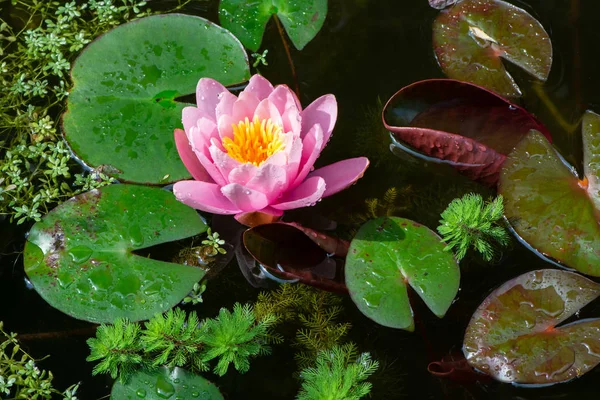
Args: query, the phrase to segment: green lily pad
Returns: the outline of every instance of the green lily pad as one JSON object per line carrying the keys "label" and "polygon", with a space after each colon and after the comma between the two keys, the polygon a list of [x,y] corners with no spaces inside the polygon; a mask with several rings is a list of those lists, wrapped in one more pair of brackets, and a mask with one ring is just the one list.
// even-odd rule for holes
{"label": "green lily pad", "polygon": [[219,8],[219,19],[223,27],[229,30],[250,50],[255,51],[259,49],[267,22],[274,15],[279,18],[294,45],[298,50],[302,50],[316,35],[323,25],[327,14],[327,0],[261,0],[250,2],[243,0],[221,0]]}
{"label": "green lily pad", "polygon": [[124,384],[117,381],[113,386],[111,393],[111,400],[138,400],[142,399],[149,400],[179,399],[194,400],[222,400],[224,399],[217,387],[213,384],[204,378],[177,367],[172,370],[163,367],[155,371],[140,371],[136,373]]}
{"label": "green lily pad", "polygon": [[600,234],[598,202],[598,172],[600,153],[600,116],[588,111],[584,117],[583,130],[585,178],[580,181],[573,167],[569,166],[556,151],[542,134],[533,131],[523,138],[506,159],[500,176],[498,190],[505,198],[505,214],[520,239],[542,255],[548,257],[588,275],[600,276]]}
{"label": "green lily pad", "polygon": [[99,323],[112,323],[116,318],[124,317],[134,321],[147,319],[172,307],[185,297],[205,273],[202,269],[155,260],[131,253],[136,250],[196,235],[206,230],[206,226],[196,211],[176,200],[172,193],[157,188],[118,184],[105,187],[76,196],[55,208],[30,229],[24,252],[25,270],[34,287],[43,298],[54,307],[73,317]]}
{"label": "green lily pad", "polygon": [[406,286],[412,287],[436,316],[443,317],[457,294],[460,280],[460,270],[451,252],[444,251],[445,245],[436,233],[424,226],[410,220],[396,217],[383,217],[368,222],[362,226],[351,243],[346,260],[346,283],[352,299],[362,313],[381,325],[412,331],[414,327],[413,315]]}
{"label": "green lily pad", "polygon": [[488,296],[475,312],[467,328],[463,350],[466,358],[471,366],[501,381],[525,384],[547,384],[567,381],[583,374],[596,366],[600,361],[600,319],[578,321],[557,328],[557,326],[600,295],[600,285],[578,274],[565,271],[547,269],[529,272],[507,282]]}
{"label": "green lily pad", "polygon": [[552,45],[549,37],[541,24],[524,10],[501,0],[462,0],[450,8],[440,12],[433,25],[433,46],[439,65],[448,77],[474,83],[492,90],[503,96],[516,97],[521,95],[520,89],[502,63],[504,59],[518,66],[537,79],[544,81],[548,78],[552,62]]}
{"label": "green lily pad", "polygon": [[69,96],[68,109],[63,118],[64,135],[75,154],[87,165],[95,168],[101,165],[110,165],[120,172],[114,176],[124,181],[137,183],[166,184],[191,177],[178,156],[172,130],[182,127],[181,112],[186,104],[175,101],[176,97],[194,93],[199,79],[203,77],[214,78],[226,86],[249,79],[249,68],[247,56],[240,42],[228,31],[202,18],[184,15],[171,14],[148,17],[122,25],[101,36],[89,45],[74,62],[72,70],[73,88]]}

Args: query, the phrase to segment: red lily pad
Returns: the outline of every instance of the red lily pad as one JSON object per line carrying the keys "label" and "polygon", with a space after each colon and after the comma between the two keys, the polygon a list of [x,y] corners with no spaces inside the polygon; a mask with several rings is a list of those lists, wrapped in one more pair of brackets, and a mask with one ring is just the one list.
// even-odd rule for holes
{"label": "red lily pad", "polygon": [[544,81],[548,78],[552,62],[552,46],[549,36],[540,23],[524,10],[506,2],[498,0],[462,0],[452,7],[441,12],[434,22],[433,29],[433,46],[439,65],[448,77],[468,81],[488,88],[504,96],[511,97],[521,97],[521,91],[502,63],[504,59],[518,66],[537,79]]}
{"label": "red lily pad", "polygon": [[416,150],[416,155],[430,161],[449,164],[471,179],[492,186],[497,183],[500,169],[507,155],[520,140],[532,129],[540,131],[550,140],[550,133],[537,118],[522,108],[509,102],[491,91],[469,83],[450,79],[433,79],[417,82],[405,87],[392,96],[385,105],[383,112],[383,123],[392,134],[397,145],[406,144]]}
{"label": "red lily pad", "polygon": [[507,282],[488,296],[475,312],[467,328],[463,349],[464,354],[470,365],[500,381],[527,384],[549,384],[567,381],[582,375],[596,366],[600,361],[600,319],[582,320],[559,327],[557,326],[600,295],[600,285],[576,273],[558,270],[547,269],[529,272]]}
{"label": "red lily pad", "polygon": [[505,198],[505,214],[519,238],[543,256],[548,257],[588,275],[600,276],[600,241],[598,177],[600,156],[600,115],[587,111],[583,120],[584,168],[585,178],[580,180],[574,168],[568,165],[564,160],[542,135],[534,131],[525,137],[508,157],[501,174],[498,190]]}
{"label": "red lily pad", "polygon": [[341,258],[347,254],[349,243],[341,239],[311,230],[292,223],[277,222],[275,223],[259,225],[245,231],[243,237],[245,247],[254,258],[272,273],[285,279],[296,279],[303,283],[326,290],[337,292],[346,293],[342,264],[337,262],[334,257]]}

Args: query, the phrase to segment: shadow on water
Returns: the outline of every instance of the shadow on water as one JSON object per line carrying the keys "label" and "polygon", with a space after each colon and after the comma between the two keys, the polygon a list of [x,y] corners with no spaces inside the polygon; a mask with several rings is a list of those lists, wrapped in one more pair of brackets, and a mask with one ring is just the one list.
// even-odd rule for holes
{"label": "shadow on water", "polygon": [[[400,201],[405,205],[398,214],[435,228],[441,213],[451,199],[471,191],[477,191],[487,196],[491,193],[462,177],[445,165],[429,165],[409,157],[395,157],[389,151],[389,140],[378,123],[377,110],[386,99],[403,86],[421,79],[442,77],[431,48],[431,24],[437,12],[429,7],[426,0],[330,0],[329,13],[325,25],[314,41],[301,52],[291,48],[303,105],[326,93],[335,93],[339,107],[338,122],[332,139],[319,162],[323,165],[350,156],[360,155],[362,147],[356,144],[375,141],[368,149],[373,162],[364,179],[347,191],[319,203],[314,210],[334,219],[360,209],[367,197],[380,197],[389,187],[410,188]],[[549,266],[515,241],[493,266],[475,258],[467,259],[461,264],[462,278],[460,294],[444,319],[438,319],[418,300],[414,305],[419,327],[412,333],[380,327],[363,316],[349,299],[345,299],[345,313],[339,318],[351,321],[353,326],[349,338],[357,343],[360,351],[370,351],[382,366],[373,380],[373,399],[510,399],[519,400],[579,398],[584,400],[597,398],[598,367],[574,382],[540,389],[526,389],[498,383],[459,384],[434,378],[427,371],[428,364],[460,349],[465,329],[472,313],[489,292],[505,281],[521,273]],[[569,161],[581,165],[579,129],[567,130],[559,118],[575,125],[586,107],[600,112],[600,80],[597,76],[597,17],[600,13],[600,3],[590,1],[550,2],[542,0],[518,0],[517,4],[527,9],[548,29],[554,45],[555,61],[549,80],[540,93],[522,73],[514,72],[525,93],[522,104],[541,119],[553,133],[556,145]],[[14,229],[1,221],[0,316],[8,330],[28,334],[23,344],[36,357],[51,355],[40,366],[54,371],[56,387],[63,388],[76,381],[83,381],[80,399],[96,399],[108,394],[112,383],[108,377],[91,377],[92,364],[85,361],[88,351],[85,341],[94,328],[92,324],[75,320],[50,307],[27,284],[19,254],[26,229]],[[208,378],[220,386],[227,399],[293,399],[298,387],[294,374],[293,347],[275,346],[272,356],[254,359],[250,371],[243,375],[232,372],[221,378],[208,374]],[[202,304],[196,308],[202,317],[213,317],[220,307],[255,300],[258,290],[248,286],[235,265],[230,265],[217,280],[210,282]],[[294,86],[286,55],[275,24],[268,24],[261,50],[268,49],[268,66],[259,69],[269,80]],[[217,23],[217,0],[193,2],[184,12],[203,16]],[[581,318],[600,315],[600,306],[596,302],[582,312]],[[64,336],[47,339],[35,338],[36,333],[68,331]],[[150,3],[154,9],[171,6],[169,1]]]}

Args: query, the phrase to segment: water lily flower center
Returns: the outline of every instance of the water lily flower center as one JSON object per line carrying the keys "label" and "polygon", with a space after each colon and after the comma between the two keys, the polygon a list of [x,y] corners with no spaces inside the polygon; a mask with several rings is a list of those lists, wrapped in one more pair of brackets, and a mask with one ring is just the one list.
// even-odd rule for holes
{"label": "water lily flower center", "polygon": [[247,117],[244,120],[232,125],[233,131],[233,138],[227,137],[222,140],[222,144],[225,150],[230,157],[242,163],[250,163],[256,166],[260,166],[265,161],[272,155],[284,149],[283,136],[281,127],[273,123],[271,119],[259,119],[256,115],[251,122]]}

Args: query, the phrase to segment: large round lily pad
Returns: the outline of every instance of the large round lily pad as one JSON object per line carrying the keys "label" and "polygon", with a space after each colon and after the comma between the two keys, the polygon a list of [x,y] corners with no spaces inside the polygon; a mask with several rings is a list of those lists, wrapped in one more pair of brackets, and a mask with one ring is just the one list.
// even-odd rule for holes
{"label": "large round lily pad", "polygon": [[138,400],[142,399],[149,400],[179,399],[194,400],[223,400],[223,397],[216,386],[201,376],[190,373],[183,369],[175,367],[173,370],[163,367],[155,371],[140,371],[134,374],[125,384],[117,381],[113,386],[111,393],[111,400]]}
{"label": "large round lily pad", "polygon": [[436,316],[443,317],[457,294],[460,280],[460,270],[451,252],[444,251],[445,244],[431,229],[410,220],[396,217],[383,217],[368,222],[362,226],[351,243],[346,261],[346,284],[353,300],[363,314],[382,325],[412,331],[414,324],[407,288],[412,287]]}
{"label": "large round lily pad", "polygon": [[549,74],[552,62],[552,45],[548,35],[541,24],[524,10],[501,0],[462,0],[450,8],[442,11],[436,19],[433,26],[433,45],[439,65],[448,77],[468,81],[488,88],[504,96],[515,97],[522,95],[520,89],[502,63],[504,59],[520,67],[537,79],[545,81]]}
{"label": "large round lily pad", "polygon": [[163,243],[181,239],[204,232],[206,226],[195,210],[177,201],[171,192],[155,188],[120,184],[105,187],[79,195],[58,206],[32,227],[24,251],[24,262],[25,270],[36,290],[50,304],[65,313],[77,318],[95,322],[112,322],[120,316],[134,321],[147,319],[176,305],[204,275],[203,269],[155,260],[132,253],[133,251]]}
{"label": "large round lily pad", "polygon": [[508,156],[501,173],[498,190],[505,198],[505,213],[514,229],[520,238],[539,252],[588,275],[600,276],[600,238],[599,211],[595,206],[598,202],[597,176],[599,171],[597,162],[600,137],[600,116],[589,111],[584,118],[584,152],[585,178],[580,180],[572,167],[568,165],[545,138],[537,132],[533,131],[522,140]]}
{"label": "large round lily pad", "polygon": [[249,68],[246,54],[241,44],[230,32],[202,18],[184,15],[172,14],[145,18],[119,26],[103,35],[87,46],[73,64],[72,72],[73,88],[68,99],[68,109],[63,118],[65,138],[77,156],[90,167],[109,165],[121,172],[114,176],[124,181],[142,183],[167,183],[189,178],[189,174],[179,157],[173,137],[173,128],[181,128],[181,111],[186,104],[174,101],[176,97],[194,93],[198,80],[203,77],[213,78],[226,85],[238,83],[249,78]]}
{"label": "large round lily pad", "polygon": [[327,14],[327,0],[261,0],[249,2],[245,0],[221,0],[219,7],[219,17],[221,24],[235,34],[248,49],[255,51],[259,49],[267,22],[273,16],[279,18],[291,41],[298,50],[302,50],[317,34],[323,25]]}
{"label": "large round lily pad", "polygon": [[475,312],[467,328],[463,350],[470,365],[479,370],[501,381],[528,384],[546,384],[566,381],[584,374],[600,362],[600,319],[582,320],[559,327],[555,327],[600,295],[600,285],[578,274],[565,271],[547,269],[529,272],[507,282],[488,296]]}

